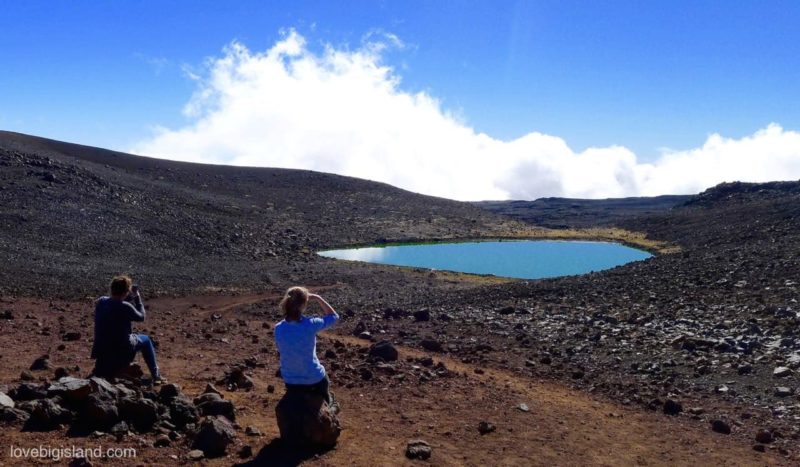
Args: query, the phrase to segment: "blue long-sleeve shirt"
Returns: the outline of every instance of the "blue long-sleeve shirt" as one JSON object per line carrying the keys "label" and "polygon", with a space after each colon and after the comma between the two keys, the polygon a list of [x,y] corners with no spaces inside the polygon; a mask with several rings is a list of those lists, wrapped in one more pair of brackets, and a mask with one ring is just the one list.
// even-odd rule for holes
{"label": "blue long-sleeve shirt", "polygon": [[135,336],[132,332],[132,322],[140,322],[144,321],[146,313],[141,299],[137,299],[132,303],[105,296],[96,301],[94,317],[94,341],[91,354],[92,358],[110,357],[123,355],[133,351],[135,344]]}
{"label": "blue long-sleeve shirt", "polygon": [[321,318],[317,317],[311,318],[303,317],[298,321],[289,321],[283,320],[276,325],[274,334],[277,347],[280,354],[280,364],[281,376],[287,384],[311,385],[320,382],[326,375],[326,371],[319,361],[316,352],[316,334],[321,331],[334,325],[339,320],[339,315],[334,312]]}

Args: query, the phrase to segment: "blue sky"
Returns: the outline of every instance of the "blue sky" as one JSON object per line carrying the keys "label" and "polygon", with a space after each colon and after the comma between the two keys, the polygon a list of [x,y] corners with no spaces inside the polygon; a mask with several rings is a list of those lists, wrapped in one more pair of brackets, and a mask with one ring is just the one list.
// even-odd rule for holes
{"label": "blue sky", "polygon": [[281,28],[295,27],[312,43],[357,44],[363,35],[376,28],[393,33],[410,46],[385,58],[400,70],[406,90],[427,90],[476,129],[506,140],[534,130],[562,136],[575,150],[594,145],[622,144],[646,158],[660,147],[682,148],[696,146],[712,131],[733,137],[749,134],[773,121],[793,130],[800,127],[800,2],[613,1],[609,2],[503,1],[227,2],[192,1],[69,2],[5,1],[0,16],[0,127],[98,145],[123,148],[148,134],[151,125],[176,125],[184,121],[180,111],[195,87],[182,71],[182,66],[199,66],[205,57],[217,55],[224,45],[235,39],[258,51],[275,41]]}
{"label": "blue sky", "polygon": [[788,131],[800,130],[800,2],[792,1],[499,1],[194,1],[58,2],[2,0],[0,20],[0,128],[127,151],[153,136],[155,126],[177,130],[197,123],[182,111],[199,85],[188,77],[187,70],[203,75],[228,44],[237,41],[255,53],[266,51],[293,29],[303,37],[310,52],[321,54],[326,43],[341,51],[357,51],[368,35],[378,32],[396,35],[405,45],[382,52],[379,63],[392,67],[404,93],[422,92],[438,100],[444,112],[455,115],[465,125],[500,141],[510,141],[534,132],[558,136],[576,153],[591,147],[623,146],[637,155],[637,164],[657,161],[664,149],[685,150],[701,147],[713,133],[730,138],[745,138],[775,122]]}

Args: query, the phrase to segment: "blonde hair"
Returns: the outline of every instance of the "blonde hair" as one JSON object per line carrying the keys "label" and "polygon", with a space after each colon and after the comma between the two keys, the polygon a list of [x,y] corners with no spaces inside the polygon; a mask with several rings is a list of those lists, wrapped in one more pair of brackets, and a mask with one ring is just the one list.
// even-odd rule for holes
{"label": "blonde hair", "polygon": [[302,313],[308,302],[309,291],[306,288],[298,286],[294,286],[287,290],[279,306],[284,316],[287,321],[299,321]]}

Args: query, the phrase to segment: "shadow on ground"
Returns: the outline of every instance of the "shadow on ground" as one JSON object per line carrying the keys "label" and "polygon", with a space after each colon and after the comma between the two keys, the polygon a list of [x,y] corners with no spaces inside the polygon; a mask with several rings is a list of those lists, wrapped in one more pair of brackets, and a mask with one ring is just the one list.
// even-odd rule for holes
{"label": "shadow on ground", "polygon": [[268,444],[263,447],[253,459],[245,463],[236,464],[237,467],[244,467],[248,466],[252,467],[259,466],[282,467],[296,467],[304,461],[325,453],[326,451],[303,449],[285,442],[278,438],[274,438]]}

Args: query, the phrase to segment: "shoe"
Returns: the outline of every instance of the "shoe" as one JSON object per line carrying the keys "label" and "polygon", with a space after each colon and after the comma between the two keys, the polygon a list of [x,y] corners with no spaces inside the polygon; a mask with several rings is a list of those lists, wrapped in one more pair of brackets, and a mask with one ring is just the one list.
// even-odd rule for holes
{"label": "shoe", "polygon": [[156,376],[158,377],[154,377],[152,381],[154,386],[163,385],[163,384],[167,384],[167,380],[161,376]]}

